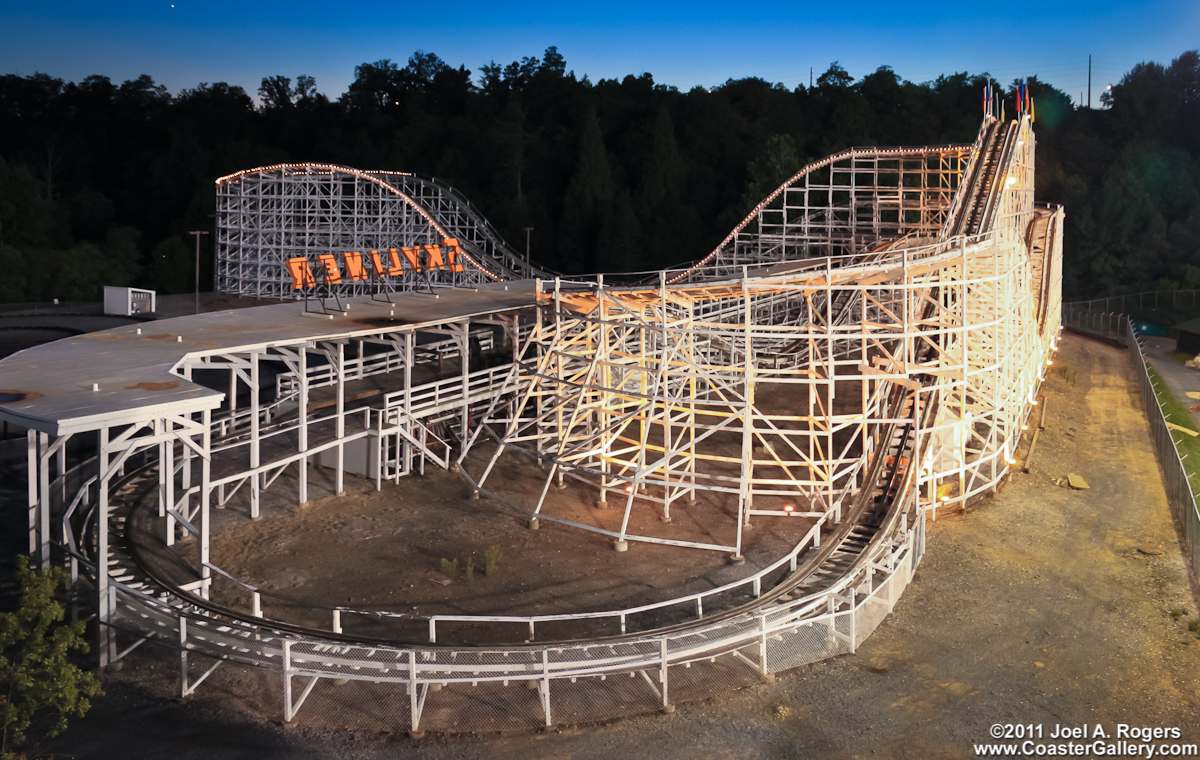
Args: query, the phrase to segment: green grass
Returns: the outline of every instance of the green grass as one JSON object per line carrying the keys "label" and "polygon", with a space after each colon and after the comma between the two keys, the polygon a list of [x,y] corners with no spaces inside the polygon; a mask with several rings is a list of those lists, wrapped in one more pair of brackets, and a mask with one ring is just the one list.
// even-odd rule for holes
{"label": "green grass", "polygon": [[[1172,423],[1191,430],[1198,430],[1197,426],[1186,406],[1174,397],[1159,374],[1151,367],[1147,366],[1147,370],[1157,392],[1159,403],[1167,420]],[[1171,430],[1172,437],[1176,442],[1179,452],[1188,456],[1183,460],[1184,467],[1193,479],[1193,485],[1200,485],[1200,461],[1200,437],[1194,437]]]}

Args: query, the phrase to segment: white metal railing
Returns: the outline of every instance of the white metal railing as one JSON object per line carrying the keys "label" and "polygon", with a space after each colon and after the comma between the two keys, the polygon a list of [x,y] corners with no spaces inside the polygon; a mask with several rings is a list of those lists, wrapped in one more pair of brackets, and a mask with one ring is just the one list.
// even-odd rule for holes
{"label": "white metal railing", "polygon": [[[241,434],[248,434],[252,427],[253,419],[255,415],[252,408],[248,407],[243,409],[236,409],[213,420],[214,432],[218,438],[227,438]],[[261,405],[258,410],[259,426],[269,425],[281,408],[290,402],[295,402],[295,398],[288,398],[280,397],[272,401]]]}
{"label": "white metal railing", "polygon": [[[428,643],[437,643],[437,624],[495,623],[510,624],[528,631],[528,641],[535,641],[536,625],[554,622],[612,619],[619,622],[620,634],[626,634],[629,619],[637,615],[677,607],[695,608],[695,620],[702,620],[704,613],[704,600],[717,595],[729,593],[749,587],[753,597],[761,596],[764,579],[785,566],[789,566],[789,572],[795,572],[800,555],[806,551],[820,547],[820,533],[826,522],[826,517],[821,517],[789,552],[763,569],[749,576],[718,587],[665,600],[627,608],[590,612],[527,616],[463,615],[404,613],[359,609],[346,606],[317,607],[307,603],[308,609],[324,609],[338,622],[331,630],[340,633],[349,616],[357,615],[367,619],[395,619],[424,621],[428,623]],[[208,565],[211,569],[251,594],[251,603],[257,617],[262,617],[267,626],[272,622],[286,624],[282,619],[273,620],[263,614],[262,599],[264,595],[275,598],[292,606],[305,606],[305,602],[262,590],[252,584],[243,581],[215,565]]]}
{"label": "white metal railing", "polygon": [[[623,640],[503,647],[436,647],[376,645],[282,633],[265,620],[258,625],[213,615],[115,583],[122,622],[137,631],[177,642],[184,658],[193,652],[284,673],[284,718],[291,721],[319,679],[338,679],[407,685],[408,714],[397,710],[391,718],[415,732],[421,728],[472,730],[494,718],[473,699],[457,710],[424,711],[432,686],[493,684],[498,687],[537,685],[540,708],[530,719],[535,725],[612,717],[686,701],[689,669],[718,667],[708,677],[729,680],[731,666],[752,679],[839,654],[854,652],[892,609],[911,577],[919,551],[921,522],[877,543],[850,574],[820,593],[805,598],[779,602],[746,613],[682,631]],[[603,678],[640,675],[647,686],[641,698],[624,697],[613,713],[580,712],[571,696],[583,686],[603,689]],[[216,666],[189,682],[184,659],[182,691],[189,694]],[[299,698],[292,692],[292,678],[310,678]]]}
{"label": "white metal railing", "polygon": [[[413,447],[422,458],[420,473],[424,474],[424,461],[429,460],[444,469],[451,469],[452,445],[439,436],[421,420],[405,416],[402,409],[373,409],[376,433],[379,439],[379,451],[376,483],[378,489],[384,479],[396,479],[403,474],[407,466],[400,463],[400,449],[393,455],[388,454],[389,445],[388,436],[395,436]],[[431,439],[442,447],[441,455],[434,451],[430,446]],[[406,430],[406,422],[412,429]]]}
{"label": "white metal railing", "polygon": [[466,376],[466,380],[460,375],[417,386],[409,392],[402,390],[384,394],[384,408],[390,410],[403,410],[414,419],[424,418],[446,410],[492,398],[508,381],[513,368],[513,364],[505,364],[472,372]]}
{"label": "white metal railing", "polygon": [[[257,439],[260,443],[273,437],[296,431],[301,427],[302,423],[296,419],[261,428]],[[215,454],[251,445],[252,441],[249,437],[236,435],[223,439],[221,443],[210,447],[210,453]],[[363,417],[364,428],[368,428],[371,409],[367,407],[362,408],[346,411],[343,416],[348,419],[359,416]],[[312,427],[321,423],[338,419],[338,413],[334,412],[324,416],[307,418],[303,424]]]}
{"label": "white metal railing", "polygon": [[[412,419],[417,420],[490,398],[506,384],[513,365],[499,365],[472,373],[467,376],[465,395],[462,375],[436,381],[415,387],[412,392]],[[397,414],[404,409],[404,390],[385,394],[384,408],[363,407],[345,412],[345,418],[362,416],[363,431],[399,425]],[[215,431],[222,442],[212,446],[210,452],[215,454],[249,446],[248,423],[252,416],[252,412],[240,410],[236,415],[214,421]],[[259,442],[298,430],[302,423],[297,419],[271,424],[272,414],[280,402],[260,409]],[[307,418],[304,424],[310,427],[338,418],[335,412],[323,416]],[[265,463],[262,468],[274,467],[277,463]],[[372,424],[372,415],[377,415],[378,424]]]}
{"label": "white metal railing", "polygon": [[[346,380],[354,380],[376,375],[389,373],[404,369],[404,358],[397,351],[387,351],[383,353],[346,358],[343,362]],[[336,366],[332,364],[314,364],[307,368],[310,389],[336,384]],[[459,342],[454,337],[416,346],[420,352],[435,352],[442,360],[458,358],[461,353]],[[288,372],[276,376],[276,398],[295,397],[299,390],[298,375]],[[492,350],[495,346],[493,330],[473,330],[469,337],[478,341],[482,350]],[[417,365],[431,363],[434,359],[416,360]]]}

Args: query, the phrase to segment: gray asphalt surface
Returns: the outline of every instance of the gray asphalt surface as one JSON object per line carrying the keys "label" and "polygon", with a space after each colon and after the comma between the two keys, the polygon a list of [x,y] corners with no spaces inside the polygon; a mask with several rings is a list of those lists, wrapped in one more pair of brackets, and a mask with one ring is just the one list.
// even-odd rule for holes
{"label": "gray asphalt surface", "polygon": [[[1163,378],[1174,397],[1187,407],[1200,406],[1200,399],[1188,399],[1186,392],[1200,392],[1200,371],[1186,367],[1167,353],[1175,350],[1176,342],[1173,338],[1150,336],[1143,336],[1141,342],[1148,361]],[[1200,427],[1200,411],[1190,413]]]}

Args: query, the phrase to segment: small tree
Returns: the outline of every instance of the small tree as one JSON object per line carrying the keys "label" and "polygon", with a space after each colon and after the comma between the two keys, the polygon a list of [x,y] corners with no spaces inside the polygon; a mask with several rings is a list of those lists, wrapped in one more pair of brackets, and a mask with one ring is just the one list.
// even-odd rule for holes
{"label": "small tree", "polygon": [[66,581],[66,573],[60,568],[40,571],[31,570],[26,559],[20,558],[17,567],[17,578],[20,590],[20,603],[16,612],[0,613],[0,760],[11,760],[21,757],[14,749],[25,743],[36,715],[47,719],[46,738],[54,737],[66,729],[68,715],[83,716],[90,707],[90,699],[102,694],[98,680],[71,661],[72,652],[87,653],[83,623],[64,623],[64,610],[55,597],[56,589]]}

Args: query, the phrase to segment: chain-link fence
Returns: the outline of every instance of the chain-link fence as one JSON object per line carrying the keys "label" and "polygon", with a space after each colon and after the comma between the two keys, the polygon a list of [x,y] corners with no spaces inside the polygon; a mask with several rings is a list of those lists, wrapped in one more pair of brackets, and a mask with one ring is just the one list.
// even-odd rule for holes
{"label": "chain-link fence", "polygon": [[1063,308],[1070,306],[1082,311],[1090,311],[1108,313],[1127,314],[1139,311],[1157,311],[1161,310],[1176,311],[1191,311],[1200,309],[1200,290],[1179,290],[1175,291],[1150,291],[1065,303]]}
{"label": "chain-link fence", "polygon": [[1130,349],[1130,358],[1139,387],[1165,478],[1170,503],[1184,530],[1186,544],[1185,551],[1190,555],[1192,574],[1200,576],[1200,513],[1196,501],[1196,492],[1167,423],[1158,394],[1170,390],[1156,388],[1147,370],[1148,364],[1129,313],[1138,310],[1195,310],[1200,303],[1199,291],[1156,291],[1067,303],[1063,304],[1062,324],[1080,331],[1120,341]]}
{"label": "chain-link fence", "polygon": [[1156,388],[1149,373],[1146,359],[1130,321],[1124,319],[1125,339],[1130,349],[1130,358],[1141,393],[1166,482],[1169,501],[1184,530],[1186,545],[1185,550],[1190,554],[1192,574],[1200,575],[1200,511],[1197,506],[1195,489],[1171,433],[1158,394],[1171,392],[1165,388]]}
{"label": "chain-link fence", "polygon": [[1143,312],[1177,312],[1180,317],[1200,311],[1200,290],[1180,290],[1176,291],[1152,291],[1062,303],[1062,323],[1076,330],[1124,342],[1126,337],[1125,324],[1127,316]]}
{"label": "chain-link fence", "polygon": [[1125,325],[1128,320],[1124,313],[1090,309],[1076,303],[1063,303],[1062,324],[1077,331],[1091,334],[1119,341],[1124,341],[1126,337]]}

